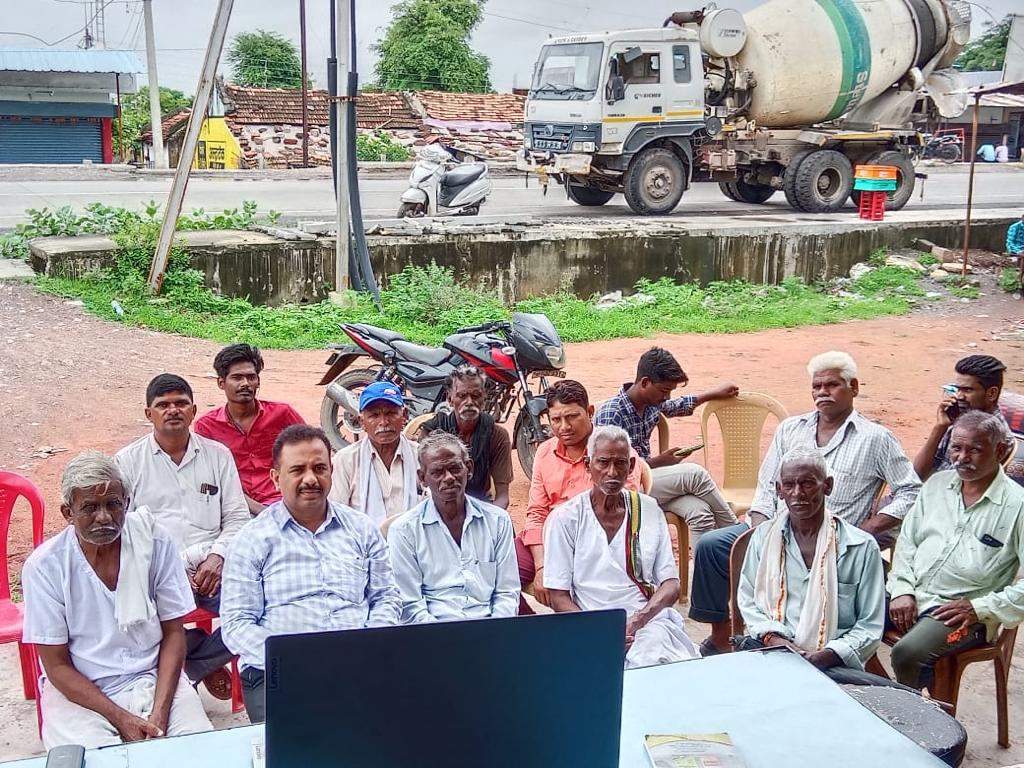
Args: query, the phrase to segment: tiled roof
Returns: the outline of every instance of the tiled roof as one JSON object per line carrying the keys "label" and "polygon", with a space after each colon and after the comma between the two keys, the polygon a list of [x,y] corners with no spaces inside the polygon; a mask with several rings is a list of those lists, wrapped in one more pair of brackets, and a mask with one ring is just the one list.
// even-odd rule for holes
{"label": "tiled roof", "polygon": [[[300,125],[302,121],[301,91],[292,89],[270,89],[242,87],[225,83],[222,90],[228,120],[235,124],[283,124]],[[365,92],[360,94],[356,103],[357,123],[359,128],[417,129],[421,122],[409,108],[401,94],[394,92]],[[325,126],[329,124],[328,101],[327,91],[311,89],[308,93],[308,119],[311,126]]]}
{"label": "tiled roof", "polygon": [[449,121],[474,121],[485,122],[522,123],[524,118],[525,97],[516,94],[498,93],[479,94],[475,93],[452,93],[436,91],[419,91],[414,94],[423,107],[428,118]]}
{"label": "tiled roof", "polygon": [[[164,118],[162,122],[162,134],[165,142],[172,136],[184,129],[191,112],[188,108],[175,114]],[[148,127],[141,135],[140,140],[145,143],[152,143],[152,132]]]}

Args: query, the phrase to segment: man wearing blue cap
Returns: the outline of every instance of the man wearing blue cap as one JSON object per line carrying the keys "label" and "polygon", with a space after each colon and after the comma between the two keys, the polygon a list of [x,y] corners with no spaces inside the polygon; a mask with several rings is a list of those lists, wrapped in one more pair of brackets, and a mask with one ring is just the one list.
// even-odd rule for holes
{"label": "man wearing blue cap", "polygon": [[401,433],[407,422],[407,412],[400,387],[389,381],[375,381],[362,391],[359,404],[361,423],[365,437],[338,452],[335,457],[330,499],[366,513],[376,525],[380,525],[387,517],[400,514],[414,507],[418,502],[416,445]]}

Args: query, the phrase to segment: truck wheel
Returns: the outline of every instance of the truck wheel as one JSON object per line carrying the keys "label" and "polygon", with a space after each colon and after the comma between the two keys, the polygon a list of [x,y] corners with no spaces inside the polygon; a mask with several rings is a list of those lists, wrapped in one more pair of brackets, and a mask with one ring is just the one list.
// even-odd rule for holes
{"label": "truck wheel", "polygon": [[571,183],[567,185],[567,196],[576,204],[587,207],[604,205],[612,199],[614,193],[587,186],[572,185]]}
{"label": "truck wheel", "polygon": [[793,208],[799,210],[799,206],[796,196],[796,189],[795,185],[797,170],[804,159],[812,153],[812,150],[805,150],[794,155],[791,161],[786,167],[783,176],[783,191],[789,205]]}
{"label": "truck wheel", "polygon": [[[898,168],[897,179],[897,186],[894,191],[887,193],[886,210],[898,210],[904,207],[910,199],[913,193],[915,185],[915,171],[912,158],[909,154],[895,150],[888,150],[871,157],[866,164],[892,166]],[[859,206],[860,192],[855,189],[851,194],[851,199],[855,206]]]}
{"label": "truck wheel", "polygon": [[796,169],[793,182],[796,202],[799,210],[810,213],[827,213],[839,211],[846,203],[852,191],[853,185],[853,169],[849,159],[836,150],[816,150],[802,159]]}
{"label": "truck wheel", "polygon": [[660,215],[669,213],[676,207],[682,196],[686,185],[686,167],[673,151],[660,148],[650,148],[642,151],[635,156],[630,163],[624,178],[624,195],[627,203],[634,212],[641,215]]}
{"label": "truck wheel", "polygon": [[735,191],[736,196],[732,199],[742,202],[752,204],[763,204],[777,191],[769,185],[751,184],[740,179],[735,180],[737,181],[729,183]]}
{"label": "truck wheel", "polygon": [[719,182],[720,189],[725,196],[734,201],[740,202],[739,194],[735,187],[735,182]]}

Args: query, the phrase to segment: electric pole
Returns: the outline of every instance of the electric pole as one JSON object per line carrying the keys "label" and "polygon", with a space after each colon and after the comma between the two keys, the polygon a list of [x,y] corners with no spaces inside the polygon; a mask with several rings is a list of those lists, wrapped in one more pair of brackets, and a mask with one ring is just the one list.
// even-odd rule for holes
{"label": "electric pole", "polygon": [[164,149],[162,131],[162,122],[156,58],[156,51],[152,7],[152,0],[143,0],[146,41],[147,63],[153,155],[154,167],[162,169],[168,168],[168,159]]}
{"label": "electric pole", "polygon": [[350,136],[346,116],[347,88],[350,52],[349,48],[350,34],[350,0],[332,0],[335,4],[335,27],[337,46],[337,72],[338,94],[333,105],[337,126],[337,140],[333,149],[337,169],[336,184],[337,217],[335,298],[340,300],[349,288],[350,208],[347,143],[355,138]]}
{"label": "electric pole", "polygon": [[302,167],[306,169],[309,165],[309,157],[308,153],[309,141],[308,102],[307,69],[306,17],[305,8],[305,0],[299,0],[300,28],[301,70],[301,92],[302,126],[303,137],[302,142]]}

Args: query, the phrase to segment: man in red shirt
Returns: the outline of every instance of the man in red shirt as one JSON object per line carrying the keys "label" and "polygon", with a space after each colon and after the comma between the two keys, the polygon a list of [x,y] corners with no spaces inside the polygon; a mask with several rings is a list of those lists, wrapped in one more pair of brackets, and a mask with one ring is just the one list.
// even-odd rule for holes
{"label": "man in red shirt", "polygon": [[205,414],[195,423],[194,432],[224,444],[233,455],[250,513],[255,516],[267,506],[281,499],[281,495],[270,478],[273,445],[280,432],[290,425],[306,423],[289,404],[256,399],[264,362],[258,349],[247,344],[235,344],[224,348],[216,356],[213,363],[218,379],[218,385],[225,394],[228,403]]}
{"label": "man in red shirt", "polygon": [[[543,525],[555,507],[592,487],[590,473],[585,463],[588,441],[593,430],[594,406],[590,404],[587,391],[579,382],[567,379],[556,382],[546,392],[549,419],[553,436],[538,447],[533,466],[526,522],[523,531],[514,539],[522,589],[533,583],[534,597],[544,605],[549,605],[548,596],[542,584],[543,558]],[[627,479],[627,489],[641,490],[643,461],[637,460]],[[521,598],[520,613],[533,613],[526,602]],[[631,449],[631,456],[637,453]]]}

